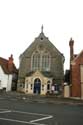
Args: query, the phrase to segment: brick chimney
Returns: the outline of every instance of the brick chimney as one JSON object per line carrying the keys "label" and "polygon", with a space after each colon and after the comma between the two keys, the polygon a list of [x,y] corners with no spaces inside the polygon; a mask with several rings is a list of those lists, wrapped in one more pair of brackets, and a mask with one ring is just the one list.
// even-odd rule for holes
{"label": "brick chimney", "polygon": [[74,46],[74,40],[72,40],[72,37],[69,42],[70,50],[70,62],[73,60],[74,54],[73,44]]}
{"label": "brick chimney", "polygon": [[12,53],[8,60],[8,69],[11,74],[13,70],[13,56]]}

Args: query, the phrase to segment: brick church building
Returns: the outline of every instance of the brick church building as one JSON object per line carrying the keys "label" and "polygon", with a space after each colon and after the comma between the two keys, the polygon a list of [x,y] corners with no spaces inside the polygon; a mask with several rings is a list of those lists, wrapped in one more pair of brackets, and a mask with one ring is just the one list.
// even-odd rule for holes
{"label": "brick church building", "polygon": [[60,93],[61,91],[62,84],[64,76],[64,57],[62,53],[54,46],[44,34],[43,30],[43,26],[42,25],[41,32],[37,38],[35,38],[35,39],[31,44],[20,56],[20,64],[19,68],[18,83],[18,89],[16,89],[20,92],[23,92],[27,94],[37,94],[44,95],[48,93],[54,92],[55,93]]}

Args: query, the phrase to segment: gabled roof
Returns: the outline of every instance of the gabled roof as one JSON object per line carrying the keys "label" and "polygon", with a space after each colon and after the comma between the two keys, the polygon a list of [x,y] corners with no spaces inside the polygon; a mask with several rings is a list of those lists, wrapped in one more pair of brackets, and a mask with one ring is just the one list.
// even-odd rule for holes
{"label": "gabled roof", "polygon": [[38,35],[39,36],[35,38],[35,39],[30,45],[20,56],[20,58],[24,56],[24,57],[28,57],[27,58],[31,56],[31,55],[35,50],[37,47],[42,45],[42,46],[46,48],[46,50],[50,51],[52,56],[55,57],[56,52],[57,53],[64,59],[64,57],[62,53],[52,44],[53,43],[49,41],[51,40],[47,39],[49,38],[45,36],[43,32],[42,32]]}
{"label": "gabled roof", "polygon": [[1,57],[0,58],[0,65],[2,68],[5,74],[9,74],[16,73],[18,72],[16,68],[14,62],[13,65],[12,72],[9,71],[8,66],[8,60]]}
{"label": "gabled roof", "polygon": [[77,55],[73,57],[75,58],[71,61],[74,62],[80,57],[80,56],[83,52],[83,50]]}

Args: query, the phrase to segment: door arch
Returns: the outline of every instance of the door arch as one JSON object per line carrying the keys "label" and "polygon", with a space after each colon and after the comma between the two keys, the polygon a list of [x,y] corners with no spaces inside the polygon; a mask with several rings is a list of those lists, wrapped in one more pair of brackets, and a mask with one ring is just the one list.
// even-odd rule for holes
{"label": "door arch", "polygon": [[34,81],[34,94],[40,94],[41,92],[41,80],[38,78],[37,77]]}

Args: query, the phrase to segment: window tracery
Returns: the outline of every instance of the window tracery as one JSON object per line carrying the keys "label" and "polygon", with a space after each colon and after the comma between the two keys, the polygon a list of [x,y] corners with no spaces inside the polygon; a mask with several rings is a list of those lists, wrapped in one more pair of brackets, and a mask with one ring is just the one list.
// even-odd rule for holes
{"label": "window tracery", "polygon": [[35,51],[32,55],[31,59],[32,67],[32,71],[39,70],[46,71],[50,71],[51,59],[51,57],[49,53],[44,51]]}

